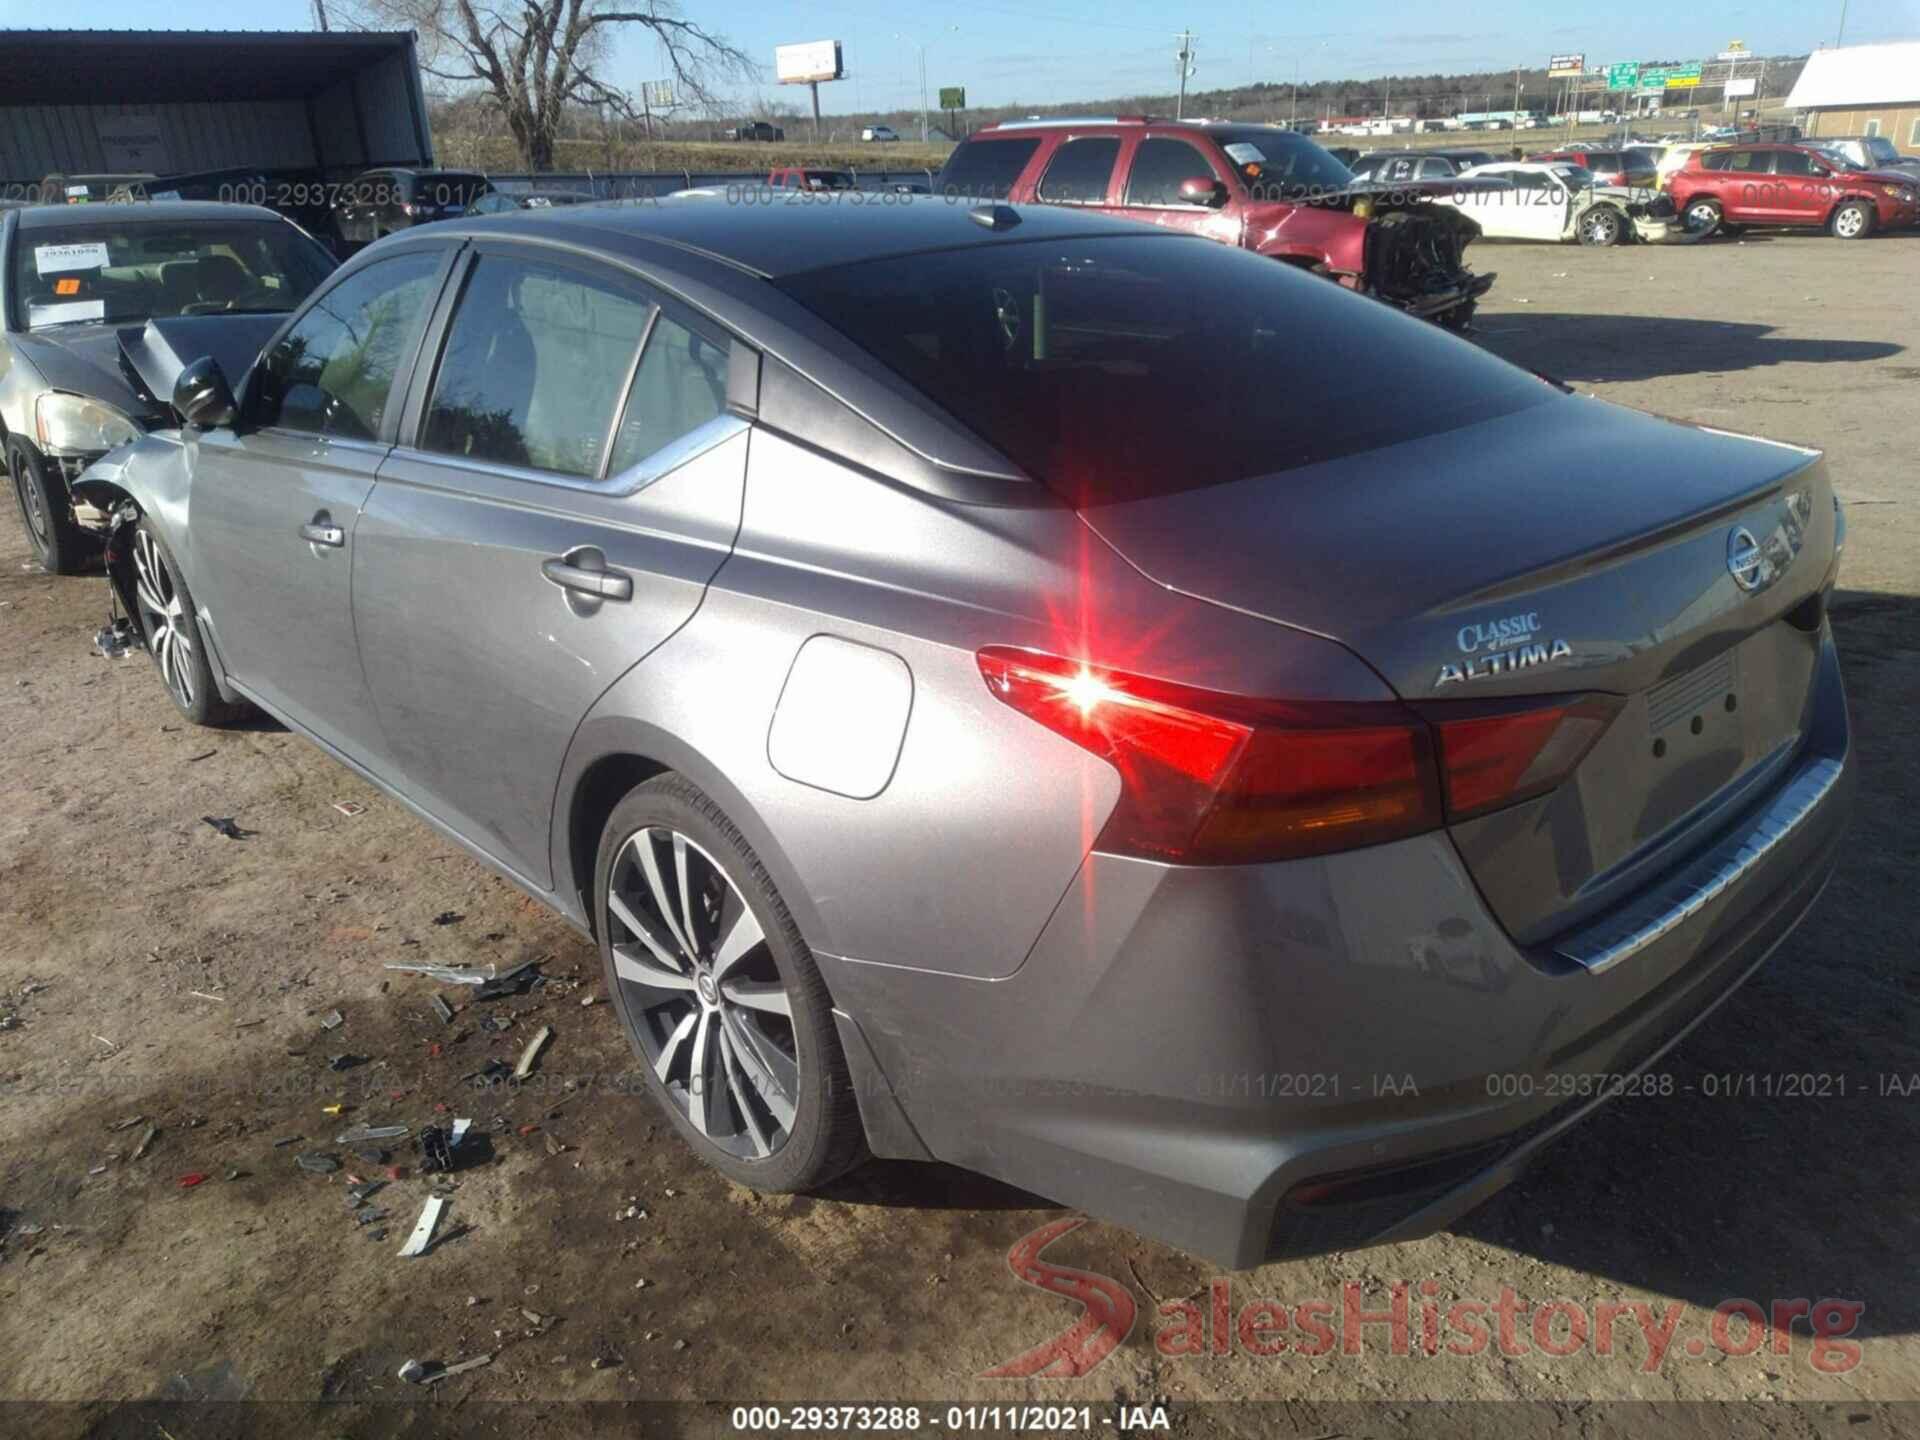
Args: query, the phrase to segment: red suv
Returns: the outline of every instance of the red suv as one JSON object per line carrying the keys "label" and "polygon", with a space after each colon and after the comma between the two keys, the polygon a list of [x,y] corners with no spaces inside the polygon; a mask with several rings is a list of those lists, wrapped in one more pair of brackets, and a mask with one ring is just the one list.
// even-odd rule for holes
{"label": "red suv", "polygon": [[1653,189],[1656,179],[1655,166],[1645,150],[1631,151],[1616,149],[1569,149],[1546,152],[1531,156],[1529,161],[1544,163],[1567,163],[1582,166],[1591,172],[1598,185]]}
{"label": "red suv", "polygon": [[1751,225],[1821,227],[1839,238],[1861,239],[1877,228],[1895,229],[1915,223],[1920,196],[1911,174],[1844,168],[1806,146],[1782,144],[1737,144],[1694,152],[1668,179],[1668,189],[1688,231],[1701,234]]}
{"label": "red suv", "polygon": [[1472,182],[1363,182],[1312,140],[1277,126],[1119,117],[1009,122],[985,126],[958,146],[937,179],[935,190],[952,198],[1079,206],[1240,246],[1327,275],[1340,283],[1455,328],[1464,326],[1495,277],[1473,275],[1462,255],[1480,227],[1458,211],[1428,201]]}

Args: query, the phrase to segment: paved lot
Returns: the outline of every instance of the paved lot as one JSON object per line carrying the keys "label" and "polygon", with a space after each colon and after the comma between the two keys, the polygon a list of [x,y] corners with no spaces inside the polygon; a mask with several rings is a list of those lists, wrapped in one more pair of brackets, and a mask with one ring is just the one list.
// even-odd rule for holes
{"label": "paved lot", "polygon": [[[297,738],[266,724],[219,734],[182,726],[143,657],[112,664],[88,653],[105,605],[102,582],[34,574],[14,512],[0,526],[0,1152],[0,1396],[85,1403],[35,1414],[56,1431],[106,1425],[104,1402],[167,1395],[358,1401],[417,1397],[393,1377],[402,1360],[496,1359],[429,1392],[437,1403],[612,1398],[1290,1398],[1300,1433],[1336,1432],[1334,1401],[1439,1398],[1558,1400],[1609,1398],[1810,1400],[1801,1426],[1888,1433],[1867,1399],[1920,1398],[1920,1304],[1912,1289],[1920,1093],[1915,953],[1920,744],[1920,235],[1860,243],[1757,236],[1676,249],[1481,248],[1476,263],[1501,275],[1482,320],[1486,346],[1613,400],[1827,448],[1852,527],[1836,615],[1866,781],[1847,860],[1813,916],[1759,977],[1671,1057],[1672,1096],[1616,1102],[1523,1182],[1440,1238],[1227,1276],[1172,1250],[1098,1224],[1064,1235],[1046,1258],[1109,1277],[1139,1308],[1127,1342],[1079,1379],[981,1378],[1072,1325],[1080,1308],[1009,1273],[1008,1248],[1061,1214],[1037,1198],[939,1167],[873,1165],[824,1198],[755,1198],[697,1166],[642,1099],[617,1092],[631,1065],[586,943]],[[417,1262],[392,1259],[429,1187],[409,1173],[370,1202],[392,1213],[378,1241],[347,1210],[343,1176],[304,1173],[293,1160],[353,1122],[430,1122],[443,1110],[475,1117],[489,1158],[462,1172],[435,1251]],[[1613,1354],[1541,1355],[1524,1309],[1516,1333],[1532,1353],[1418,1354],[1422,1304],[1497,1303],[1509,1287],[1520,1304],[1630,1302],[1683,1307],[1658,1365],[1636,1320],[1617,1321]],[[1385,1325],[1363,1330],[1363,1353],[1260,1355],[1212,1325],[1217,1280],[1235,1317],[1252,1301],[1345,1303],[1383,1311],[1395,1282],[1412,1286],[1413,1354],[1396,1354]],[[1803,1321],[1788,1350],[1729,1356],[1711,1340],[1715,1304],[1805,1298],[1863,1303],[1847,1343],[1815,1353]],[[546,988],[436,1018],[427,981],[384,971],[383,961],[509,962],[539,957]],[[541,1024],[555,1028],[535,1082],[517,1093],[463,1086],[461,1078],[517,1051]],[[1828,1076],[1815,1096],[1783,1093],[1782,1075]],[[1189,1311],[1208,1323],[1201,1354],[1182,1354]],[[580,1411],[515,1413],[566,1434]],[[249,838],[223,839],[201,817],[233,817]],[[1542,436],[1542,477],[1572,462]],[[1482,1428],[1522,1427],[1507,1409]]]}

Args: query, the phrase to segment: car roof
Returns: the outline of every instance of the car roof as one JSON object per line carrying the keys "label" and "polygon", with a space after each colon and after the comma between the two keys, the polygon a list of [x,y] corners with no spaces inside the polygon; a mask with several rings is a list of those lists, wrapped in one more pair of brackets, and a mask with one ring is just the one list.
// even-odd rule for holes
{"label": "car roof", "polygon": [[213,202],[183,201],[136,201],[61,205],[35,205],[20,211],[18,225],[26,230],[79,227],[102,227],[141,222],[165,223],[246,220],[288,223],[283,216],[266,207]]}
{"label": "car roof", "polygon": [[[526,232],[618,254],[652,243],[699,254],[766,278],[922,252],[960,249],[1011,242],[1111,235],[1151,236],[1169,233],[1157,227],[1057,206],[978,206],[936,195],[894,197],[901,203],[885,205],[740,205],[720,189],[684,191],[661,199],[622,200],[594,206],[528,211],[435,224],[434,233],[483,235]],[[992,228],[970,217],[974,210],[1000,218]]]}

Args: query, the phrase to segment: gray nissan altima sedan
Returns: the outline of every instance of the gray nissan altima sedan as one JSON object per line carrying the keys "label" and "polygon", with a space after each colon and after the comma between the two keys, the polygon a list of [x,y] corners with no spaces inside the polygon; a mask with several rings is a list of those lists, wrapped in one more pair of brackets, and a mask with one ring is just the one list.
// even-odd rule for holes
{"label": "gray nissan altima sedan", "polygon": [[771,1191],[821,1185],[868,1153],[969,1166],[1233,1265],[1427,1234],[1482,1200],[1608,1096],[1654,1085],[1647,1068],[1761,963],[1811,906],[1830,874],[1852,784],[1846,707],[1827,614],[1844,528],[1820,454],[1661,420],[1579,396],[1370,300],[1231,247],[1059,209],[803,200],[773,206],[694,194],[667,202],[450,221],[378,243],[336,273],[240,376],[147,335],[137,365],[183,420],[110,455],[80,483],[114,519],[109,571],[182,712],[213,724],[252,704],[307,736],[596,939],[644,1081],[691,1147],[732,1179]]}

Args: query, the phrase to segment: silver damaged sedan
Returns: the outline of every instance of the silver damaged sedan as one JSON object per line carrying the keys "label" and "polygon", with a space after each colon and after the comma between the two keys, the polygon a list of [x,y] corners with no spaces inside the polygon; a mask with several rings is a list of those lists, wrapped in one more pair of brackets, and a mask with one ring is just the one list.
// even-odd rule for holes
{"label": "silver damaged sedan", "polygon": [[1761,963],[1816,900],[1831,870],[1853,780],[1845,703],[1827,613],[1844,531],[1822,456],[1584,399],[1367,299],[1234,248],[1056,208],[734,204],[699,193],[664,203],[453,220],[370,246],[300,308],[243,375],[148,335],[140,373],[180,419],[105,458],[78,488],[114,520],[108,570],[182,713],[215,724],[253,705],[307,736],[594,938],[645,1083],[692,1149],[738,1183],[774,1191],[818,1186],[867,1156],[933,1158],[980,1170],[1232,1265],[1425,1235],[1484,1199],[1683,1035]]}

